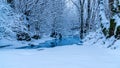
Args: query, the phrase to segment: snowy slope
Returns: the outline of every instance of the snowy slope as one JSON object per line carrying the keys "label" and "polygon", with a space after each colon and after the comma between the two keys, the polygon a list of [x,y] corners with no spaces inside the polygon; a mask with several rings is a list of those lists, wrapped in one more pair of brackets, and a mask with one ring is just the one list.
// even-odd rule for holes
{"label": "snowy slope", "polygon": [[87,47],[80,46],[74,45],[72,46],[57,47],[53,48],[39,49],[40,50],[35,49],[29,50],[15,50],[17,49],[9,50],[4,50],[6,49],[0,50],[0,68],[120,68],[120,55],[119,53],[120,51],[114,51],[107,49]]}

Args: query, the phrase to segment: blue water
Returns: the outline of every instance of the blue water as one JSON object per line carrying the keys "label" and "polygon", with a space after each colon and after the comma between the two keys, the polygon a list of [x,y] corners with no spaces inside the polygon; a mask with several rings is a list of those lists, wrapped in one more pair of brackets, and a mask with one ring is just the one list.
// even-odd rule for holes
{"label": "blue water", "polygon": [[16,48],[19,49],[30,49],[43,48],[49,48],[58,46],[62,46],[69,45],[78,44],[79,42],[79,45],[82,45],[83,42],[79,39],[79,37],[74,36],[72,37],[65,37],[61,39],[55,39],[47,41],[43,43],[39,43],[39,45],[31,46],[27,46]]}

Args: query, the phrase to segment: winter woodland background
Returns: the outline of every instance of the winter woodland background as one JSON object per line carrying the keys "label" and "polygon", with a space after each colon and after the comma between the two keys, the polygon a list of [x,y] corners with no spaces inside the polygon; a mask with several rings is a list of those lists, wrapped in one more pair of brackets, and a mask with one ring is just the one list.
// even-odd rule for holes
{"label": "winter woodland background", "polygon": [[[87,43],[91,40],[95,40],[91,42],[94,44],[96,43],[100,43],[103,45],[107,44],[106,45],[108,48],[113,46],[115,48],[119,45],[114,45],[114,44],[119,42],[120,36],[120,12],[120,0],[0,0],[0,40],[1,40],[5,39],[15,41],[13,40],[24,41],[30,41],[33,39],[40,39],[43,37],[52,37],[57,38],[58,34],[62,39],[62,37],[71,36],[77,35],[83,42],[87,42]],[[108,43],[109,41],[109,45]]]}

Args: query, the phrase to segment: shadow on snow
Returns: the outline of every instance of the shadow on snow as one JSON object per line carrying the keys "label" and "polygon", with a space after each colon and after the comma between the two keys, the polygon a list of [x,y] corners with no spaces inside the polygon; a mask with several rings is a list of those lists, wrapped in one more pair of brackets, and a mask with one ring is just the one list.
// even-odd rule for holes
{"label": "shadow on snow", "polygon": [[5,46],[0,46],[0,48],[3,48],[8,47],[13,45],[3,45]]}

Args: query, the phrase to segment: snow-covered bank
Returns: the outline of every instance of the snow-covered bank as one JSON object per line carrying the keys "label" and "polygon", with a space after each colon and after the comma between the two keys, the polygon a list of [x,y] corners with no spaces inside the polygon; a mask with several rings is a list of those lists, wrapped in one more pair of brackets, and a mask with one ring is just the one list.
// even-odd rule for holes
{"label": "snow-covered bank", "polygon": [[[54,39],[49,37],[45,37],[38,40],[36,40],[32,39],[32,40],[28,42],[24,41],[12,40],[4,39],[0,40],[0,47],[3,47],[5,48],[3,49],[14,49],[20,47],[26,46],[30,46],[31,44],[34,45],[40,45],[38,44],[43,43],[49,40],[50,40]],[[7,46],[9,47],[4,47],[5,46]],[[9,46],[7,45],[11,45]]]}
{"label": "snow-covered bank", "polygon": [[42,38],[37,40],[33,39],[32,40],[28,42],[29,41],[24,41],[10,40],[5,39],[3,40],[4,39],[0,40],[0,49],[32,49],[45,48],[49,48],[59,46],[66,46],[75,44],[80,45],[84,44],[83,43],[79,38],[80,37],[74,36],[76,37],[64,37],[61,39],[54,38],[48,37],[42,37]]}
{"label": "snow-covered bank", "polygon": [[119,51],[120,47],[120,40],[119,39],[115,39],[115,37],[113,36],[110,38],[106,38],[103,34],[101,30],[102,29],[98,29],[98,30],[94,32],[90,32],[83,40],[84,44],[83,42],[83,45],[93,47],[107,48],[112,49],[118,49]]}
{"label": "snow-covered bank", "polygon": [[9,50],[5,50],[7,49],[0,50],[0,68],[120,68],[120,64],[119,66],[120,60],[120,54],[118,54],[118,50],[116,53],[116,51],[112,51],[108,49],[102,49],[89,47],[79,46],[74,45],[72,46],[67,46],[51,48],[43,49],[36,50],[38,49],[26,50],[15,50],[17,49]]}

